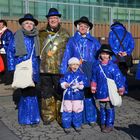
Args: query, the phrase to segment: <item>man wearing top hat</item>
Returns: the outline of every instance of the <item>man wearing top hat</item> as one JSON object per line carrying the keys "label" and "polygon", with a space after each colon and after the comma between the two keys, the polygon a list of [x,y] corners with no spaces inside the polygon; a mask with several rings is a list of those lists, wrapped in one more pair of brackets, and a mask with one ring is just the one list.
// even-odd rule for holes
{"label": "man wearing top hat", "polygon": [[39,37],[40,35],[41,51],[41,70],[40,68],[41,74],[41,90],[42,94],[41,105],[41,111],[42,117],[44,124],[48,124],[51,122],[56,119],[60,124],[60,113],[59,115],[61,102],[62,97],[62,93],[59,84],[60,74],[59,69],[60,71],[60,66],[63,55],[65,49],[66,43],[69,37],[69,35],[67,31],[63,28],[62,29],[60,21],[61,15],[57,9],[55,8],[50,8],[48,14],[46,15],[47,21],[47,27],[44,28],[40,30]]}
{"label": "man wearing top hat", "polygon": [[[85,94],[84,107],[85,107],[84,111],[85,117],[84,121],[92,126],[95,124],[97,116],[95,104],[90,91],[90,83],[92,70],[92,66],[95,62],[96,60],[95,58],[97,50],[100,48],[100,43],[92,36],[91,35],[89,31],[92,29],[93,25],[89,20],[87,17],[83,16],[78,20],[75,21],[74,24],[77,29],[73,37],[70,38],[67,44],[66,49],[64,53],[64,56],[62,60],[61,67],[61,73],[64,74],[67,72],[68,64],[68,60],[72,57],[76,57],[80,60],[81,64],[81,69],[86,75],[88,79],[88,82],[85,89]],[[67,112],[66,115],[67,116],[68,116]]]}

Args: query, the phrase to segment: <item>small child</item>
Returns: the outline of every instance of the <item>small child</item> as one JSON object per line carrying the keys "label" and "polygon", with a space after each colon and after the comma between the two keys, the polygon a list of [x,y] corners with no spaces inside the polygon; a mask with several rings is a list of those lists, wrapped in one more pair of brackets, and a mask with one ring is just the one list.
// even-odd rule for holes
{"label": "small child", "polygon": [[[119,94],[121,95],[125,92],[123,76],[118,67],[118,66],[111,61],[111,57],[113,54],[113,53],[109,45],[103,44],[100,49],[98,53],[98,57],[99,59],[93,68],[91,87],[91,92],[96,94],[95,95],[96,99],[100,100],[99,101],[100,107],[100,115],[101,131],[105,133],[108,133],[113,130],[114,123],[115,117],[115,112],[114,107],[111,103],[109,97],[107,82],[107,81],[101,69],[102,67],[103,70],[107,77],[113,79],[115,82],[117,86]],[[100,65],[101,67],[100,69]]]}
{"label": "small child", "polygon": [[[61,108],[62,116],[62,125],[66,133],[70,133],[70,129],[72,125],[73,125],[76,131],[79,132],[81,131],[82,120],[83,120],[82,114],[84,106],[83,105],[84,93],[83,89],[87,82],[87,79],[83,72],[79,69],[80,63],[79,59],[75,58],[77,57],[72,57],[68,62],[69,67],[69,71],[65,74],[63,78],[60,79],[61,87],[65,90],[63,94],[63,99]],[[63,110],[62,108],[63,106]]]}

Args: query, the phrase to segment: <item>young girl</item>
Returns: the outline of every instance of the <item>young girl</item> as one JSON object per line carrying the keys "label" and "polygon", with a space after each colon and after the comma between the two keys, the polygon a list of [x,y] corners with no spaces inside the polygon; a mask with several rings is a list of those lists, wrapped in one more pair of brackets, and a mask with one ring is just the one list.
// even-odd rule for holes
{"label": "young girl", "polygon": [[[63,78],[60,79],[61,87],[65,90],[63,94],[63,98],[61,110],[62,112],[62,125],[66,133],[70,133],[70,127],[73,125],[76,131],[79,132],[81,131],[82,119],[83,119],[82,117],[83,105],[84,93],[83,89],[87,82],[87,79],[83,72],[79,69],[80,61],[76,57],[72,57],[68,62],[69,67],[69,71],[65,74]],[[63,110],[62,108],[63,106]]]}
{"label": "young girl", "polygon": [[100,49],[98,53],[98,57],[99,59],[95,65],[93,69],[93,73],[92,77],[91,88],[92,93],[96,93],[95,94],[96,99],[98,99],[100,104],[100,117],[101,127],[101,131],[105,133],[108,133],[113,130],[115,116],[115,112],[114,107],[111,103],[109,97],[107,83],[107,81],[101,69],[102,68],[107,77],[113,79],[115,82],[117,86],[119,94],[122,96],[125,90],[124,85],[124,81],[122,77],[122,75],[117,65],[110,61],[111,57],[113,54],[113,53],[109,45],[103,44]]}

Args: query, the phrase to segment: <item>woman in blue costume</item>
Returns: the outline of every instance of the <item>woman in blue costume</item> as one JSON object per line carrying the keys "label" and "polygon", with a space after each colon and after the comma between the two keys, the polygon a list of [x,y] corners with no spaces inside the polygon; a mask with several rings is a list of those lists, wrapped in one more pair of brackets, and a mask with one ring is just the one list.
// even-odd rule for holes
{"label": "woman in blue costume", "polygon": [[[96,98],[99,102],[100,106],[100,115],[101,131],[105,133],[108,133],[112,131],[114,126],[115,114],[114,106],[111,104],[108,91],[107,81],[105,75],[107,76],[109,78],[114,80],[116,84],[118,91],[120,95],[123,95],[124,91],[125,91],[123,77],[121,72],[116,64],[115,64],[111,61],[111,57],[113,54],[113,53],[109,45],[103,44],[101,47],[101,48],[98,53],[99,59],[100,60],[94,65],[91,85],[91,89],[92,93],[94,93]],[[103,71],[105,74],[104,76]]]}
{"label": "woman in blue costume", "polygon": [[[31,14],[25,14],[24,17],[19,19],[19,24],[21,25],[21,29],[20,29],[15,33],[14,37],[15,38],[11,40],[10,43],[7,53],[8,59],[8,67],[9,71],[13,71],[15,70],[15,66],[21,62],[22,62],[30,58],[30,57],[32,53],[32,58],[33,76],[33,80],[35,84],[36,85],[39,81],[39,45],[38,32],[35,26],[37,26],[38,22]],[[22,89],[18,89],[20,95],[21,93],[20,99],[18,105],[18,120],[19,124],[24,125],[31,125],[38,124],[40,121],[40,115],[38,101],[36,86],[35,85],[35,87],[29,87]]]}
{"label": "woman in blue costume", "polygon": [[125,85],[126,90],[125,93],[128,93],[128,89],[127,76],[128,71],[131,66],[132,68],[132,57],[131,59],[132,52],[134,48],[135,44],[134,42],[134,38],[133,38],[131,33],[127,31],[127,30],[123,24],[117,21],[112,24],[110,29],[111,29],[110,33],[109,34],[109,43],[113,52],[114,52],[116,56],[114,60],[118,65],[124,77]]}
{"label": "woman in blue costume", "polygon": [[84,104],[84,114],[85,116],[84,123],[87,123],[93,126],[94,126],[95,123],[97,118],[97,115],[95,103],[92,97],[93,95],[91,94],[90,87],[90,83],[92,70],[92,66],[95,62],[96,60],[95,58],[97,50],[100,48],[100,43],[95,39],[97,38],[92,37],[89,31],[90,30],[92,29],[93,25],[91,22],[89,22],[88,18],[83,16],[78,20],[75,21],[74,24],[76,26],[77,30],[74,35],[74,36],[70,38],[67,44],[62,61],[61,66],[61,74],[65,74],[67,72],[68,64],[68,60],[72,57],[76,57],[80,60],[81,64],[80,66],[82,70],[88,78],[88,82],[87,85],[84,90],[85,95]]}

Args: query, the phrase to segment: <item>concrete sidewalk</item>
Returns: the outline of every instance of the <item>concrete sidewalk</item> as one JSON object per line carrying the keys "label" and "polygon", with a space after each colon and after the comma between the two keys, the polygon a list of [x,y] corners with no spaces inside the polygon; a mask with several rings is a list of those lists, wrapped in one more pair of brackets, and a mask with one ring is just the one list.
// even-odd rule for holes
{"label": "concrete sidewalk", "polygon": [[[42,120],[40,123],[37,127],[25,126],[21,126],[18,124],[17,117],[17,110],[15,110],[15,106],[12,100],[12,94],[13,90],[3,85],[0,85],[0,120],[0,129],[1,127],[0,134],[0,140],[19,140],[17,139],[26,140],[140,140],[140,103],[139,98],[133,98],[137,96],[140,90],[136,90],[136,88],[133,89],[133,85],[136,85],[135,81],[131,79],[130,78],[131,84],[132,82],[130,93],[131,91],[130,95],[134,95],[132,97],[126,96],[123,97],[123,104],[120,108],[116,108],[116,114],[115,125],[114,131],[108,134],[105,134],[100,131],[99,123],[93,128],[89,127],[91,126],[85,125],[84,128],[80,133],[75,132],[75,131],[72,127],[72,133],[68,134],[68,135],[64,133],[63,129],[55,122],[47,126],[43,125]],[[97,105],[98,107],[98,103],[97,101]]]}
{"label": "concrete sidewalk", "polygon": [[1,127],[0,132],[0,140],[21,140],[7,127],[6,127],[4,123],[0,121],[0,129]]}

